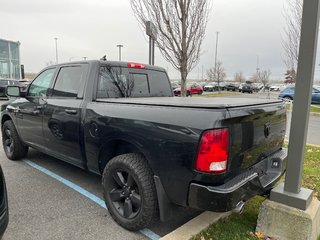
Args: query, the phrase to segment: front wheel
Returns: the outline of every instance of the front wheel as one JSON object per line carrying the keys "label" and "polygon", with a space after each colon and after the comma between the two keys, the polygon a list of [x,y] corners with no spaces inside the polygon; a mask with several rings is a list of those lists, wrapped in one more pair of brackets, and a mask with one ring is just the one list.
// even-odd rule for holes
{"label": "front wheel", "polygon": [[23,144],[20,139],[15,127],[12,121],[8,120],[3,123],[2,130],[2,142],[5,153],[8,159],[13,160],[18,160],[21,158],[25,157],[28,151],[28,147],[24,145]]}
{"label": "front wheel", "polygon": [[117,223],[123,227],[131,231],[134,231],[142,229],[146,227],[154,220],[157,215],[157,211],[158,207],[156,191],[152,171],[148,165],[145,158],[140,154],[131,153],[118,156],[109,161],[104,170],[102,182],[104,193],[104,198],[110,214]]}

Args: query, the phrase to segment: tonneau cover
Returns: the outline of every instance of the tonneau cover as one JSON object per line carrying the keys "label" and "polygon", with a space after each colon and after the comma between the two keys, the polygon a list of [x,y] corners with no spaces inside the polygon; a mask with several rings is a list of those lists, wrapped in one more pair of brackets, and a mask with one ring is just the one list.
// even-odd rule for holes
{"label": "tonneau cover", "polygon": [[279,103],[283,100],[275,99],[266,99],[244,98],[234,98],[212,97],[208,98],[202,97],[186,97],[188,98],[182,97],[149,97],[147,98],[101,98],[97,99],[97,102],[103,102],[125,104],[150,105],[153,106],[168,106],[177,107],[200,108],[209,108],[213,109],[230,108],[250,106],[259,105]]}

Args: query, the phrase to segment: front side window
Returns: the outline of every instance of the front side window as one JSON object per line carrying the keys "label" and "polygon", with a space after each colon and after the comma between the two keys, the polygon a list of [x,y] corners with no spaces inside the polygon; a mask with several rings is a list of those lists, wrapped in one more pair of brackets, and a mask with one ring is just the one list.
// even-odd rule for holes
{"label": "front side window", "polygon": [[29,89],[28,96],[36,97],[45,96],[47,95],[47,92],[49,88],[53,78],[54,72],[55,74],[55,68],[50,69],[46,70],[39,75],[37,77],[31,84]]}
{"label": "front side window", "polygon": [[59,72],[58,76],[53,89],[52,96],[57,97],[67,97],[76,98],[77,96],[83,72],[83,70],[81,66],[72,66],[70,67],[62,67]]}

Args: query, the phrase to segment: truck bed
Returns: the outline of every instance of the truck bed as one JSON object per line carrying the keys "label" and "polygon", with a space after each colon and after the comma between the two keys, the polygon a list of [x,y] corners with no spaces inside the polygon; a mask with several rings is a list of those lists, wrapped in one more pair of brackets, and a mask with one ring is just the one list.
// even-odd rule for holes
{"label": "truck bed", "polygon": [[276,99],[264,99],[242,98],[227,98],[219,97],[215,98],[191,97],[186,98],[176,97],[151,97],[146,98],[101,98],[96,101],[103,102],[111,103],[128,104],[142,105],[161,106],[180,107],[193,108],[197,108],[220,109],[251,106],[279,103],[283,101]]}

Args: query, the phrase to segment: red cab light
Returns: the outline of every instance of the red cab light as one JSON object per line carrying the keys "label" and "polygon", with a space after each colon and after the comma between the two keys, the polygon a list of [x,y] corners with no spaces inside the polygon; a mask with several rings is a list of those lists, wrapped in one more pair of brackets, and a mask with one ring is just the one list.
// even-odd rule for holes
{"label": "red cab light", "polygon": [[229,133],[227,127],[222,129],[210,130],[204,132],[201,139],[198,151],[196,162],[195,169],[202,172],[213,173],[218,173],[225,172],[227,168],[228,157]]}
{"label": "red cab light", "polygon": [[128,68],[132,68],[145,69],[145,65],[144,64],[136,63],[128,63]]}

